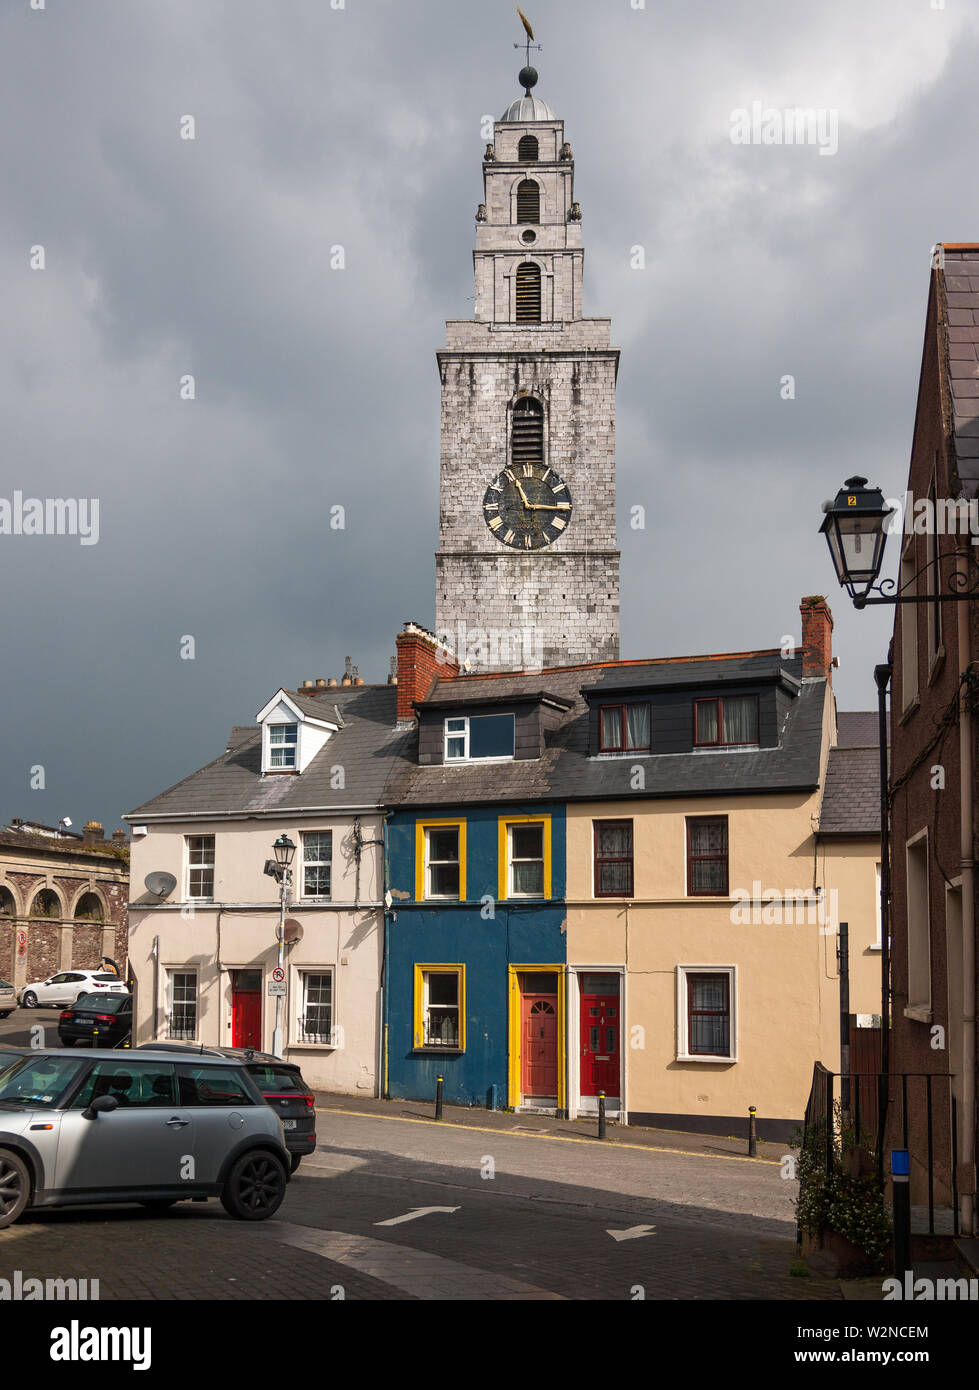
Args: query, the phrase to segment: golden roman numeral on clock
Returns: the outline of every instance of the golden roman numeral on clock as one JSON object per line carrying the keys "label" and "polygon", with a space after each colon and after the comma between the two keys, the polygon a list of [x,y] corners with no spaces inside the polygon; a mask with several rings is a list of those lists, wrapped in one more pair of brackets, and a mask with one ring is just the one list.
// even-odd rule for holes
{"label": "golden roman numeral on clock", "polygon": [[508,544],[512,543],[515,538],[515,534],[512,529],[508,529],[503,538],[504,542]]}
{"label": "golden roman numeral on clock", "polygon": [[564,518],[560,517],[554,517],[551,523],[552,527],[559,531],[565,529],[566,525]]}
{"label": "golden roman numeral on clock", "polygon": [[512,471],[508,468],[504,470],[504,475],[512,482],[516,483],[516,478]]}
{"label": "golden roman numeral on clock", "polygon": [[496,502],[490,502],[484,504],[484,510],[489,511],[497,511],[498,513],[500,503]]}
{"label": "golden roman numeral on clock", "polygon": [[525,544],[525,549],[532,549],[532,542],[530,534],[524,536]]}
{"label": "golden roman numeral on clock", "polygon": [[502,520],[498,515],[490,520],[489,525],[491,530],[496,532],[504,525]]}
{"label": "golden roman numeral on clock", "polygon": [[557,493],[566,490],[566,486],[563,482],[557,485],[552,485],[551,489],[553,493]]}
{"label": "golden roman numeral on clock", "polygon": [[533,478],[534,474],[533,463],[525,463],[523,469],[524,478]]}

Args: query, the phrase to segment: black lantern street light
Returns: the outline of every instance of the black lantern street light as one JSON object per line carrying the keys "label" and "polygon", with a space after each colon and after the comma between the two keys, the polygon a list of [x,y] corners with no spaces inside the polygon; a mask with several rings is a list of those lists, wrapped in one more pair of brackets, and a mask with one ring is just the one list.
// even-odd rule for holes
{"label": "black lantern street light", "polygon": [[886,504],[879,488],[868,487],[866,478],[855,476],[846,481],[833,503],[824,503],[825,520],[819,531],[825,535],[839,583],[845,588],[857,607],[876,600],[866,598],[880,574],[887,534],[886,525],[893,512]]}

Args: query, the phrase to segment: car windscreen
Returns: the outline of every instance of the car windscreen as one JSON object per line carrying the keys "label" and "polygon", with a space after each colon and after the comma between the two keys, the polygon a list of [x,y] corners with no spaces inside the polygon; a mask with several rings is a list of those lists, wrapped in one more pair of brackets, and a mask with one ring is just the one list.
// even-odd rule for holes
{"label": "car windscreen", "polygon": [[120,994],[89,994],[81,998],[73,1007],[75,1013],[112,1013],[121,1012],[131,1004],[131,996]]}
{"label": "car windscreen", "polygon": [[247,1065],[247,1071],[264,1095],[271,1093],[280,1095],[293,1092],[304,1096],[308,1090],[298,1070],[290,1067],[271,1064],[252,1063]]}
{"label": "car windscreen", "polygon": [[22,1059],[20,1063],[0,1073],[0,1105],[7,1106],[53,1108],[89,1063],[81,1059],[45,1056]]}

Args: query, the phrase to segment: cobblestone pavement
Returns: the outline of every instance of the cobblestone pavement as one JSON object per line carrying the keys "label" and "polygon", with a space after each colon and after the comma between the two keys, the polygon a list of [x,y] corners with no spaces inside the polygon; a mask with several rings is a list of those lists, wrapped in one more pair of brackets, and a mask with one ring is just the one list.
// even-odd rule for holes
{"label": "cobblestone pavement", "polygon": [[318,1114],[319,1149],[303,1163],[275,1220],[254,1225],[232,1221],[217,1203],[180,1205],[164,1216],[129,1207],[38,1212],[0,1235],[0,1276],[99,1279],[102,1299],[389,1299],[836,1300],[842,1297],[839,1283],[790,1275],[795,1252],[789,1188],[776,1164],[739,1162],[722,1155],[555,1141],[549,1135],[431,1124],[379,1115],[350,1115],[336,1109]]}

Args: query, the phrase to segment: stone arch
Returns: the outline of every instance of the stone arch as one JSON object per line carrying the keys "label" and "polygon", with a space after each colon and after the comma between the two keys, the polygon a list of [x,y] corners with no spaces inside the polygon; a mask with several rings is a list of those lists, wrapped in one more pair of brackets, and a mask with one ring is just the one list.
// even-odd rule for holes
{"label": "stone arch", "polygon": [[51,886],[43,885],[37,889],[31,901],[28,914],[31,918],[43,920],[58,920],[64,918],[64,906],[59,891]]}
{"label": "stone arch", "polygon": [[0,919],[21,917],[21,905],[15,884],[5,882],[0,885]]}
{"label": "stone arch", "polygon": [[546,200],[544,187],[538,179],[528,177],[526,173],[523,173],[512,182],[510,193],[511,211],[511,223],[515,225],[522,224],[539,225],[544,221],[546,209]]}
{"label": "stone arch", "polygon": [[80,918],[91,921],[106,922],[108,915],[107,906],[103,897],[98,889],[86,886],[81,889],[73,906],[70,915],[76,919]]}

